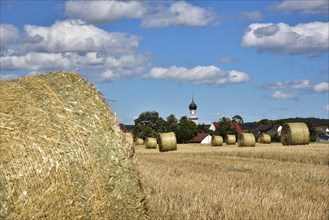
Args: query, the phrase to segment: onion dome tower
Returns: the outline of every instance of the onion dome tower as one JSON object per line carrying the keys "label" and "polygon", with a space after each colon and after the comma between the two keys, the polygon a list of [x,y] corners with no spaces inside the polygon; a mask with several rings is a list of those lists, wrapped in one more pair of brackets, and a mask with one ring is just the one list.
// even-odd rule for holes
{"label": "onion dome tower", "polygon": [[198,124],[198,119],[196,114],[197,106],[194,101],[194,99],[192,96],[192,101],[190,105],[189,104],[190,115],[189,119],[195,123],[196,124]]}

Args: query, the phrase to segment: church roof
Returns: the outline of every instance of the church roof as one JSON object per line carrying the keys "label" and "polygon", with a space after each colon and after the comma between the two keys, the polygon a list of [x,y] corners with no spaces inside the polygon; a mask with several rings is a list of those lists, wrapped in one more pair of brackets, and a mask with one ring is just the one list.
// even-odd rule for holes
{"label": "church roof", "polygon": [[192,101],[190,105],[189,104],[189,109],[192,110],[196,110],[197,108],[197,106],[194,101],[194,98],[192,98]]}

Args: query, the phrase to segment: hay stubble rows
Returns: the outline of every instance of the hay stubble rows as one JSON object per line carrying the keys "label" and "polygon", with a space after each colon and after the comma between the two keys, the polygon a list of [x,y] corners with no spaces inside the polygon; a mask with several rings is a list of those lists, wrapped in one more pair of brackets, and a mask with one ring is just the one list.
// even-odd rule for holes
{"label": "hay stubble rows", "polygon": [[150,217],[154,219],[329,219],[329,146],[325,144],[314,144],[307,146],[284,147],[280,144],[258,144],[254,147],[239,148],[233,145],[226,145],[217,148],[195,144],[193,145],[179,145],[176,152],[160,153],[156,150],[147,150],[137,146],[136,151],[144,189],[146,194]]}

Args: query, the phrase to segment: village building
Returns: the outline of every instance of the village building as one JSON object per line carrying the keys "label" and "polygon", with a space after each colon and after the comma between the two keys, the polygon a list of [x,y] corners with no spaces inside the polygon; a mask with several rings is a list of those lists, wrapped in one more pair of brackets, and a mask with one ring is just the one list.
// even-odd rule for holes
{"label": "village building", "polygon": [[196,113],[197,107],[197,106],[194,101],[194,99],[192,96],[192,101],[190,105],[189,106],[190,113],[189,120],[193,121],[194,123],[198,125],[198,118]]}
{"label": "village building", "polygon": [[210,134],[206,133],[200,133],[196,136],[191,140],[190,139],[190,143],[195,143],[206,144],[210,144],[211,142],[212,136]]}

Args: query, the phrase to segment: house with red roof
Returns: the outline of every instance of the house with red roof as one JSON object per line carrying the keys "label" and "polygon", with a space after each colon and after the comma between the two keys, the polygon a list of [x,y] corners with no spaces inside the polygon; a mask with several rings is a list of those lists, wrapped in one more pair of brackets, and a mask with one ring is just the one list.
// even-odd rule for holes
{"label": "house with red roof", "polygon": [[[235,130],[236,130],[238,134],[241,134],[243,132],[239,124],[240,123],[238,123],[234,121],[232,121],[231,124]],[[218,126],[220,126],[220,123],[218,122],[213,122],[210,126],[209,130],[215,131]]]}
{"label": "house with red roof", "polygon": [[211,135],[210,135],[207,133],[200,133],[192,139],[191,138],[190,143],[194,143],[209,144],[211,143],[211,137],[212,139]]}

